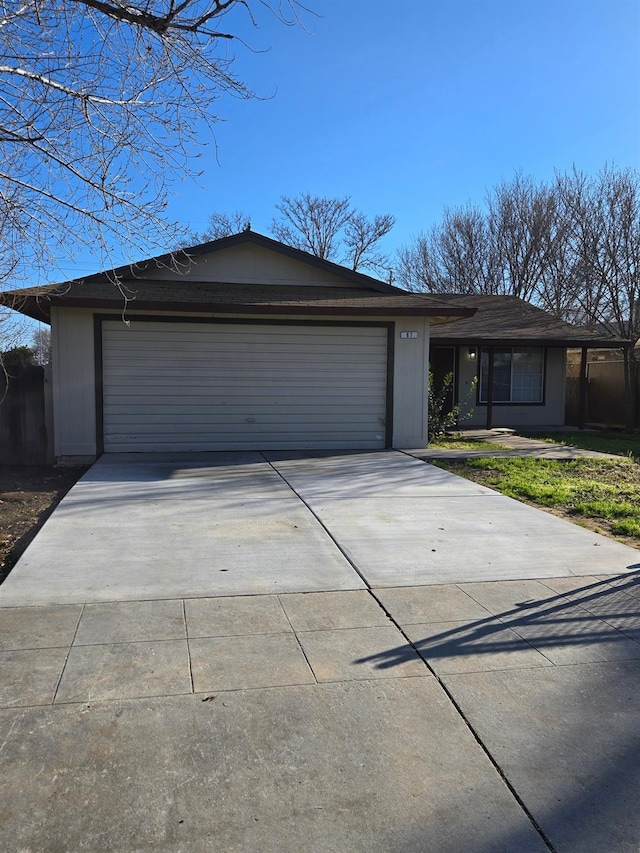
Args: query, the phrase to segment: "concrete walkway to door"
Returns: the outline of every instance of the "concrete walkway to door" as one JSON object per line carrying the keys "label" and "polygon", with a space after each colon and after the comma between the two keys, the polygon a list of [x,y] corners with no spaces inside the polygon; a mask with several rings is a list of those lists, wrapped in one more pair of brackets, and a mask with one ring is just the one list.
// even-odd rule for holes
{"label": "concrete walkway to door", "polygon": [[396,451],[345,454],[309,453],[105,454],[62,501],[0,589],[0,606],[321,591],[610,573],[619,574],[640,563],[637,551]]}

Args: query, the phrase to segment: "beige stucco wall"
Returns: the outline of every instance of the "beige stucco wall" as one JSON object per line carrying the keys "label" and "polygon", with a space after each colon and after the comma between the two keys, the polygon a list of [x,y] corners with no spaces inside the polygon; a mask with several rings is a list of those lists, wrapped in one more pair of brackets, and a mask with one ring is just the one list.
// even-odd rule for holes
{"label": "beige stucco wall", "polygon": [[[493,404],[493,427],[546,426],[560,426],[564,424],[565,411],[566,353],[565,348],[548,348],[546,362],[545,405],[505,405]],[[459,400],[465,399],[477,370],[477,360],[473,361],[468,358],[468,347],[460,347],[458,386]],[[472,416],[463,422],[462,426],[466,427],[475,426],[484,427],[486,422],[486,405],[475,405]]]}
{"label": "beige stucco wall", "polygon": [[[85,309],[52,308],[52,348],[54,411],[54,445],[56,458],[92,456],[96,454],[96,418],[94,336],[94,312]],[[425,447],[427,438],[427,389],[429,334],[429,321],[425,318],[382,318],[375,320],[395,322],[393,376],[393,446],[408,448]],[[269,319],[300,321],[300,317],[279,315]],[[371,322],[370,318],[350,317],[343,322]],[[405,339],[400,337],[403,331],[417,332],[417,337]],[[337,321],[335,317],[313,317],[314,321]],[[237,315],[241,319],[249,323],[251,318],[246,315]],[[128,312],[133,319],[136,312]],[[211,314],[194,316],[217,316]]]}
{"label": "beige stucco wall", "polygon": [[[415,449],[427,446],[428,383],[429,341],[429,323],[427,318],[405,318],[396,320],[395,325],[394,358],[394,376],[393,437],[392,446],[396,448]],[[404,331],[417,332],[417,338],[403,339],[400,334]]]}
{"label": "beige stucco wall", "polygon": [[93,315],[89,310],[51,308],[54,451],[56,458],[71,456],[81,457],[94,455],[96,450],[95,386]]}
{"label": "beige stucco wall", "polygon": [[[194,257],[191,264],[180,268],[181,278],[206,282],[260,283],[265,284],[308,285],[329,283],[334,286],[354,288],[358,286],[343,277],[255,244],[244,244],[213,252],[211,254]],[[176,271],[167,267],[155,267],[143,273],[140,277],[158,280],[176,280]]]}

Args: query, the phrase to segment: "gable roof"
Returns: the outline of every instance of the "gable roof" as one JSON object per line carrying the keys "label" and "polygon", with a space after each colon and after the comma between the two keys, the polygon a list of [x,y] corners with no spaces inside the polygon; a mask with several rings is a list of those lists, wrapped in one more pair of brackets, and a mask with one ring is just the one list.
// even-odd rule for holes
{"label": "gable roof", "polygon": [[353,270],[328,260],[322,259],[310,253],[285,244],[254,231],[246,230],[239,233],[160,255],[131,264],[83,277],[81,281],[88,282],[101,280],[106,276],[110,282],[116,279],[136,279],[153,269],[177,269],[189,267],[194,260],[219,251],[248,244],[256,245],[306,264],[360,285],[369,286],[382,292],[400,290],[395,287],[370,276]]}
{"label": "gable roof", "polygon": [[[476,309],[456,304],[455,300],[444,301],[438,296],[410,293],[378,280],[293,248],[251,231],[246,232],[111,270],[57,284],[26,288],[0,293],[0,303],[36,319],[50,322],[51,306],[121,310],[126,305],[130,310],[163,311],[181,313],[264,314],[375,316],[424,316],[444,321],[470,316]],[[346,284],[268,284],[197,280],[192,260],[243,244],[254,244],[321,269],[335,277],[345,280]],[[153,269],[165,272],[169,267],[176,270],[173,278],[153,277]],[[189,277],[178,272],[181,266],[189,269]]]}
{"label": "gable roof", "polygon": [[444,301],[477,309],[473,315],[444,328],[434,327],[430,338],[437,344],[457,344],[486,345],[493,344],[506,346],[527,345],[541,345],[565,347],[623,347],[626,341],[564,322],[551,314],[515,296],[467,294],[437,294]]}

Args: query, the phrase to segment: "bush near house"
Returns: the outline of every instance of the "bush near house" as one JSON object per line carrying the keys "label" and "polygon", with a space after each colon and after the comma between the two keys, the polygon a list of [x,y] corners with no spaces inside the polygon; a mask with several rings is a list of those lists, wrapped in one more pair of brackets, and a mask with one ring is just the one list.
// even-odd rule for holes
{"label": "bush near house", "polygon": [[428,404],[428,440],[429,444],[444,436],[446,432],[456,429],[460,423],[472,416],[473,410],[469,404],[475,394],[476,386],[476,379],[472,382],[465,399],[456,404],[451,408],[446,404],[453,388],[454,376],[452,371],[445,375],[442,385],[439,389],[435,389],[433,373],[429,370],[428,379],[429,383]]}

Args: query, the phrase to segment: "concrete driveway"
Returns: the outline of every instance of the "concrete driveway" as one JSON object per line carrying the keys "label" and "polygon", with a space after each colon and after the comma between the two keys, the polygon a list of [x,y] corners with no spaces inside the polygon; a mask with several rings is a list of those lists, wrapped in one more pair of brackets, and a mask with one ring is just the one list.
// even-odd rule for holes
{"label": "concrete driveway", "polygon": [[273,454],[101,459],[61,504],[0,590],[0,850],[42,853],[110,850],[114,853],[346,853],[460,853],[597,853],[640,849],[640,577],[638,553],[397,453],[310,457]]}
{"label": "concrete driveway", "polygon": [[400,453],[391,451],[343,455],[266,453],[156,454],[115,454],[103,456],[64,499],[0,589],[0,606],[355,589],[625,572],[640,562],[637,551]]}

